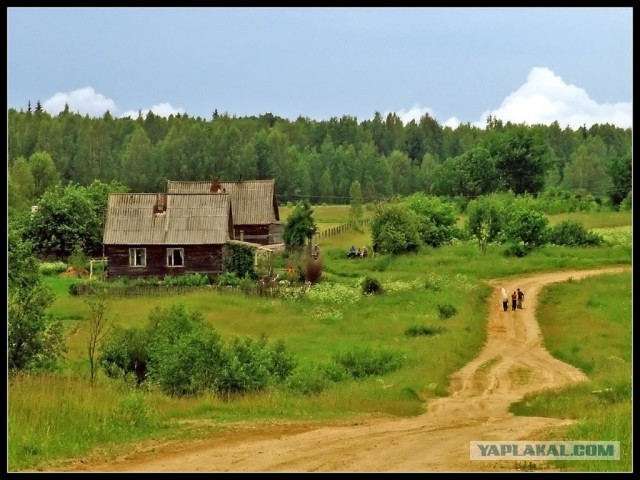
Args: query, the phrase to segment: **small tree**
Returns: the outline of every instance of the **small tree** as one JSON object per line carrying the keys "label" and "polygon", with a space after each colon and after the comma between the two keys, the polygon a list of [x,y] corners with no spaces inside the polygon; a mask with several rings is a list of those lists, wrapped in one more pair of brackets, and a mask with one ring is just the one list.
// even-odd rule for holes
{"label": "small tree", "polygon": [[418,251],[421,242],[417,227],[418,219],[417,214],[404,205],[392,205],[384,208],[375,215],[371,228],[373,243],[378,245],[380,252],[385,253],[399,254]]}
{"label": "small tree", "polygon": [[466,228],[470,234],[477,239],[478,245],[482,254],[486,254],[488,243],[497,238],[500,231],[500,216],[499,209],[491,199],[487,197],[481,197],[471,201],[467,207],[467,215]]}
{"label": "small tree", "polygon": [[8,236],[8,272],[7,353],[7,359],[9,372],[24,370],[50,370],[55,367],[57,358],[63,354],[65,349],[62,325],[58,322],[54,322],[47,310],[53,303],[55,298],[50,289],[42,283],[36,259],[32,255],[31,246],[22,240],[19,234],[10,228]]}
{"label": "small tree", "polygon": [[107,303],[105,294],[102,292],[93,298],[89,297],[85,302],[89,308],[89,336],[87,344],[89,362],[90,364],[90,381],[92,387],[94,385],[97,368],[96,354],[97,350],[102,344],[104,337],[108,330]]}
{"label": "small tree", "polygon": [[309,242],[312,237],[318,230],[313,217],[313,210],[310,204],[306,199],[297,204],[293,211],[287,219],[283,233],[283,238],[285,245],[289,248],[296,249],[302,247]]}
{"label": "small tree", "polygon": [[504,230],[505,238],[509,241],[522,244],[526,251],[530,250],[535,247],[543,245],[547,243],[548,225],[548,220],[546,216],[536,211],[523,209],[521,208],[511,213],[505,225]]}

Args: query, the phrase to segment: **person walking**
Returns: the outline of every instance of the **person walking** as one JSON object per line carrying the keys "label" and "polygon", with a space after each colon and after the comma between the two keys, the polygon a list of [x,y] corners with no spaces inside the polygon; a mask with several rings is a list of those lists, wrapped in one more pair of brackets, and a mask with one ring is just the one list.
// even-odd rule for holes
{"label": "person walking", "polygon": [[508,309],[508,296],[507,292],[503,287],[501,290],[502,297],[502,301],[503,311],[505,311],[505,313]]}
{"label": "person walking", "polygon": [[515,290],[511,296],[512,302],[512,311],[515,311],[517,307],[517,294]]}
{"label": "person walking", "polygon": [[518,287],[517,292],[517,307],[518,309],[522,309],[523,308],[522,304],[524,299],[524,294]]}

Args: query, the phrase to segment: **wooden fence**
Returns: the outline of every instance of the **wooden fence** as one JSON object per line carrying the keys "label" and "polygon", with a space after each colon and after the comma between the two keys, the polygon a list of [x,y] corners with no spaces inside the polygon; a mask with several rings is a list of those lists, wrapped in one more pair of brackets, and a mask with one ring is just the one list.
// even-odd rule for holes
{"label": "wooden fence", "polygon": [[329,238],[343,233],[354,228],[358,227],[362,227],[366,226],[370,224],[372,220],[370,217],[366,219],[358,220],[347,223],[324,230],[316,235],[319,238]]}

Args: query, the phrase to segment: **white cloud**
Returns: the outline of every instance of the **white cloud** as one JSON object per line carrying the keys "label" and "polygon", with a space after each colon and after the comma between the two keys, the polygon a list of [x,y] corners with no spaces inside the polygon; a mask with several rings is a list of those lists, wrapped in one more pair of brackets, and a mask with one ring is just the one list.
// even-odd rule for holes
{"label": "white cloud", "polygon": [[[69,110],[74,113],[86,114],[93,117],[101,117],[108,110],[113,116],[137,118],[139,111],[130,110],[120,115],[117,115],[117,107],[114,101],[97,92],[91,87],[85,87],[68,93],[62,92],[58,92],[42,104],[43,109],[52,115],[56,115],[64,110],[65,104],[69,104]],[[159,116],[166,117],[180,113],[184,115],[185,111],[183,108],[177,108],[172,106],[168,103],[159,103],[147,109],[140,109],[144,118],[150,110]]]}
{"label": "white cloud", "polygon": [[54,95],[42,104],[43,109],[52,115],[56,115],[64,110],[65,104],[68,104],[70,112],[85,114],[92,116],[101,116],[108,110],[113,113],[117,108],[114,101],[98,93],[91,87],[80,88],[69,93],[59,92]]}
{"label": "white cloud", "polygon": [[[169,117],[170,115],[183,114],[186,112],[183,108],[178,108],[174,107],[167,103],[161,103],[151,107],[150,109],[140,109],[143,117],[145,119],[150,110],[156,115],[163,117]],[[139,111],[129,110],[121,115],[121,117],[130,117],[134,119],[138,117]]]}
{"label": "white cloud", "polygon": [[461,122],[456,116],[449,118],[448,120],[444,122],[443,126],[448,127],[452,129],[456,129],[461,123]]}
{"label": "white cloud", "polygon": [[[433,118],[434,117],[432,109],[420,106],[416,104],[408,110],[400,110],[394,113],[401,119],[405,126],[413,120],[415,120],[418,124],[423,115],[427,114]],[[391,112],[385,112],[382,116],[382,118],[386,118],[386,116]]]}
{"label": "white cloud", "polygon": [[519,89],[507,96],[498,109],[485,111],[475,125],[482,128],[486,127],[486,118],[490,115],[505,122],[548,125],[557,121],[562,128],[568,127],[575,130],[583,125],[589,127],[595,124],[604,124],[609,123],[621,128],[632,128],[632,103],[628,102],[599,104],[590,98],[585,90],[574,85],[565,83],[562,79],[549,69],[544,67],[534,67],[530,72],[526,82]]}

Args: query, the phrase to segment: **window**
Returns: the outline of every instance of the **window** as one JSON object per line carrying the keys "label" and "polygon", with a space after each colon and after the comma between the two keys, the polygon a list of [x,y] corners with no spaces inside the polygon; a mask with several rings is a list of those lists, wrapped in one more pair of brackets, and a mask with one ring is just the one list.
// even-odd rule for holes
{"label": "window", "polygon": [[146,248],[129,248],[129,266],[146,266]]}
{"label": "window", "polygon": [[184,248],[167,248],[167,266],[174,267],[180,267],[184,266]]}

